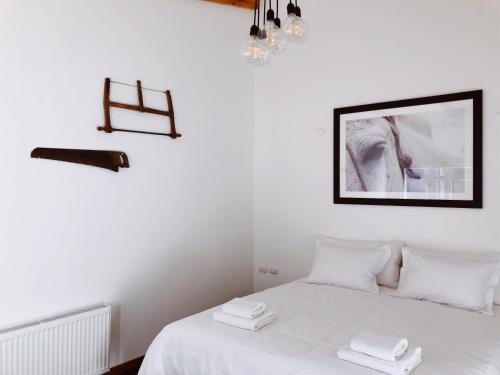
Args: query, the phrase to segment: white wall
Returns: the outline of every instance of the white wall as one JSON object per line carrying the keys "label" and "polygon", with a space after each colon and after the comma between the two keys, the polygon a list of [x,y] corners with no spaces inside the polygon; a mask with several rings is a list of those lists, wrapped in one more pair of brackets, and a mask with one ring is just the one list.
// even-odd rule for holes
{"label": "white wall", "polygon": [[[500,251],[500,170],[498,166],[500,130],[498,125],[500,105],[500,2],[496,0],[432,0],[412,1],[390,0],[303,0],[302,5],[304,17],[312,27],[311,37],[307,45],[292,47],[287,54],[277,59],[269,66],[256,71],[255,86],[255,265],[279,266],[280,276],[276,277],[255,273],[255,285],[259,289],[305,276],[311,264],[314,237],[320,233],[349,238],[382,239],[406,239],[411,245],[439,249]],[[353,105],[463,91],[484,88],[484,194],[485,210],[332,205],[333,154],[333,108]],[[324,126],[326,133],[322,136],[313,130]]]}
{"label": "white wall", "polygon": [[[402,238],[417,246],[498,251],[500,214],[498,152],[500,96],[500,12],[498,0],[403,1],[399,0],[303,0],[303,13],[313,28],[310,41],[256,71],[254,86],[252,70],[241,62],[237,53],[252,16],[246,11],[195,0],[72,0],[0,0],[0,66],[3,80],[0,86],[0,305],[0,327],[100,301],[114,303],[112,364],[140,356],[163,324],[252,290],[254,239],[256,265],[278,266],[280,277],[254,275],[257,290],[303,276],[310,266],[314,236],[321,233],[360,238]],[[336,107],[481,88],[485,90],[485,210],[475,211],[452,209],[340,206],[332,205],[332,109]],[[184,137],[175,142],[162,137],[119,134],[106,135],[95,130],[102,122],[102,84],[105,76],[129,83],[141,78],[145,86],[173,90],[178,126]],[[114,173],[89,167],[29,159],[29,153],[36,146],[124,150],[130,157],[131,169]],[[140,127],[145,116],[112,112],[118,125]],[[313,130],[322,127],[327,130],[323,137]],[[255,172],[255,195],[252,187]]]}
{"label": "white wall", "polygon": [[[238,50],[251,18],[250,12],[196,0],[45,0],[0,0],[0,69],[2,76],[0,87],[0,327],[101,301],[110,302],[114,305],[112,360],[114,364],[142,355],[153,338],[165,324],[253,289],[253,148],[253,71],[239,59]],[[172,90],[181,139],[176,141],[161,137],[117,133],[110,135],[95,131],[103,123],[102,104],[103,81],[106,75],[124,83],[142,79],[144,86]],[[131,168],[115,173],[100,169],[28,158],[31,151],[36,146],[124,150],[130,158]],[[119,114],[117,110],[112,113],[118,125],[140,128],[145,117],[138,114]]]}

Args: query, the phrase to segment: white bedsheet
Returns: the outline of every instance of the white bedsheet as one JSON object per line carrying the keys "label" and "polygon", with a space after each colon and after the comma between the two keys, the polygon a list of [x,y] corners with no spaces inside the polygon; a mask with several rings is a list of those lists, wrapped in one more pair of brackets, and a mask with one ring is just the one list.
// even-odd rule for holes
{"label": "white bedsheet", "polygon": [[364,329],[394,336],[403,336],[408,338],[411,345],[422,346],[424,362],[411,374],[456,375],[500,375],[500,306],[495,306],[494,317],[432,303],[391,297],[387,293],[375,294],[330,286],[322,286],[295,282],[252,295],[251,299],[265,302],[268,308],[277,311],[277,321],[255,333],[227,326],[212,320],[212,309],[176,322],[165,327],[149,348],[139,375],[372,375],[380,373],[342,361],[336,357],[337,350],[348,345],[351,338]]}

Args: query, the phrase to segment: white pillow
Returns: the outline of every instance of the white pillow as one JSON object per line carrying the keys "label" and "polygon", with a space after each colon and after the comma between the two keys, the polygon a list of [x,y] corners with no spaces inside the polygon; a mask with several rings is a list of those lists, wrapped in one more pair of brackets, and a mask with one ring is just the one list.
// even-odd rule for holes
{"label": "white pillow", "polygon": [[494,288],[498,285],[500,274],[500,262],[486,259],[474,258],[453,254],[436,253],[408,248],[403,248],[403,266],[401,270],[401,276],[397,293],[399,297],[411,298],[445,304],[469,310],[492,314]]}
{"label": "white pillow", "polygon": [[389,246],[381,247],[374,247],[371,249],[351,249],[344,247],[335,247],[320,238],[316,243],[315,256],[310,275],[304,281],[309,283],[326,284],[333,285],[377,293],[380,291],[379,287],[376,281],[376,276],[385,266],[391,254],[391,250]]}
{"label": "white pillow", "polygon": [[[490,262],[500,262],[500,254],[493,253],[471,254],[464,254],[458,253],[460,254],[455,254],[455,256],[462,257],[473,260],[485,261]],[[500,305],[500,280],[499,283],[495,289],[494,296],[494,304]],[[447,253],[450,255],[452,254]]]}
{"label": "white pillow", "polygon": [[400,275],[400,270],[402,257],[401,253],[406,244],[404,241],[375,241],[353,240],[345,240],[324,236],[320,236],[318,240],[319,241],[327,243],[333,247],[338,247],[352,249],[359,249],[372,250],[375,248],[379,249],[379,248],[390,245],[391,249],[391,255],[386,265],[383,269],[377,276],[377,281],[379,285],[391,288],[397,288]]}

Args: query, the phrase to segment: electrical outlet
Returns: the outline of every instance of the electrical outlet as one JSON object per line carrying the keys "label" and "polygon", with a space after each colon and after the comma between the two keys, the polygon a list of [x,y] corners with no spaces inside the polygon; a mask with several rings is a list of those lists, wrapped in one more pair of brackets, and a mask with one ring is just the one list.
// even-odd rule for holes
{"label": "electrical outlet", "polygon": [[268,267],[261,266],[260,268],[259,266],[259,272],[262,273],[267,274],[269,270],[268,271]]}
{"label": "electrical outlet", "polygon": [[269,271],[270,274],[273,275],[278,275],[279,273],[279,272],[278,268],[270,268]]}

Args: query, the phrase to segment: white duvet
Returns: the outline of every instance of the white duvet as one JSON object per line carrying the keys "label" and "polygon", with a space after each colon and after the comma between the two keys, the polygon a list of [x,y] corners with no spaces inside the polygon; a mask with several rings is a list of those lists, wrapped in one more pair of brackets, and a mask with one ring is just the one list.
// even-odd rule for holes
{"label": "white duvet", "polygon": [[347,345],[352,337],[364,329],[394,336],[407,336],[412,346],[422,346],[424,362],[411,374],[460,375],[500,375],[500,308],[496,305],[494,317],[432,303],[392,297],[385,293],[375,294],[330,286],[313,285],[300,282],[295,282],[249,296],[249,300],[264,301],[268,308],[277,311],[277,321],[255,333],[216,323],[212,318],[213,309],[176,322],[165,327],[149,348],[139,375],[372,375],[380,373],[345,362],[336,357],[337,350]]}

